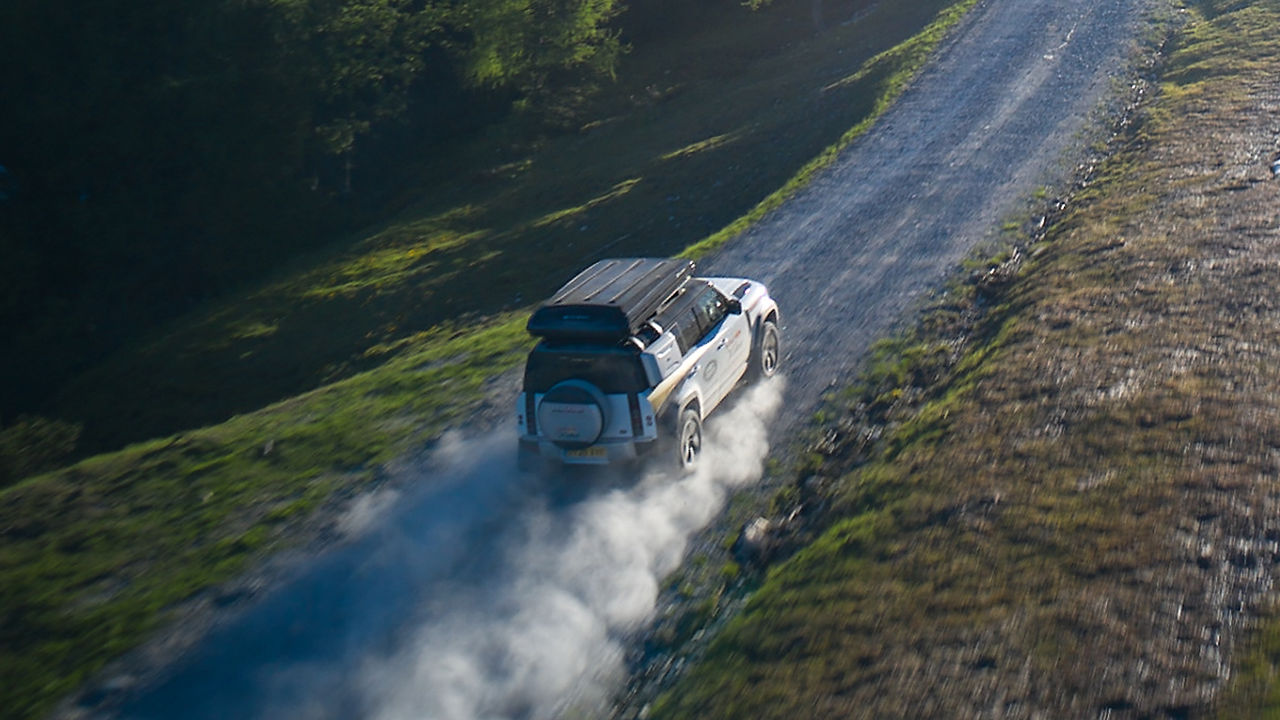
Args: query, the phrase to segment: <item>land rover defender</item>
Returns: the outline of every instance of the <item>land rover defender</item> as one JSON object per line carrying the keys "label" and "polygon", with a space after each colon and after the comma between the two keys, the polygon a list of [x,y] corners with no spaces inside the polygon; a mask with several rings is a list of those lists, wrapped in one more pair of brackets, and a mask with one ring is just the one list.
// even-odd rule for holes
{"label": "land rover defender", "polygon": [[781,356],[779,309],[763,284],[742,278],[694,277],[695,264],[688,260],[629,258],[598,261],[574,277],[531,315],[526,329],[540,339],[527,358],[522,392],[517,401],[520,466],[526,470],[547,462],[570,464],[606,464],[656,456],[687,472],[696,465],[702,446],[702,423],[743,379],[768,378],[777,372]]}

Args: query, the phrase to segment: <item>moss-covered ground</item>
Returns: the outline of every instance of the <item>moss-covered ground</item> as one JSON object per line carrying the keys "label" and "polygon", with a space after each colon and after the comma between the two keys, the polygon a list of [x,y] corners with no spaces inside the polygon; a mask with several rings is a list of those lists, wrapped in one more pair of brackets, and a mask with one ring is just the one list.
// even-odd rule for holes
{"label": "moss-covered ground", "polygon": [[1187,24],[1173,31],[1155,89],[1105,162],[1048,218],[1050,226],[957,284],[914,332],[881,346],[869,372],[827,409],[810,457],[785,495],[824,510],[811,521],[818,534],[772,568],[743,611],[714,638],[700,663],[654,706],[653,718],[937,717],[1271,717],[1277,714],[1277,631],[1271,603],[1272,576],[1280,557],[1280,297],[1273,282],[1280,259],[1280,181],[1270,168],[1279,155],[1280,2],[1207,0],[1186,7]]}
{"label": "moss-covered ground", "polygon": [[109,662],[153,634],[255,562],[308,534],[326,509],[381,480],[381,464],[420,448],[447,427],[463,425],[483,402],[492,380],[518,364],[529,343],[522,329],[527,306],[586,263],[602,255],[679,253],[764,202],[775,203],[883,109],[972,0],[907,3],[827,2],[822,30],[814,27],[810,2],[775,2],[759,14],[700,38],[673,34],[672,45],[629,60],[634,66],[598,106],[610,112],[576,132],[532,141],[496,135],[434,159],[435,182],[407,191],[400,216],[170,329],[87,373],[62,394],[67,417],[85,422],[84,446],[110,451],[0,489],[0,718],[37,718]]}

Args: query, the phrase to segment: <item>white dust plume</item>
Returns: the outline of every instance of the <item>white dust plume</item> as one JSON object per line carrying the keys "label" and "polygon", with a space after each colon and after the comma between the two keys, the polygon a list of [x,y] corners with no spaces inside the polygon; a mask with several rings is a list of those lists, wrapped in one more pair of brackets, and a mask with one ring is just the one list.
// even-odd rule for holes
{"label": "white dust plume", "polygon": [[678,567],[691,537],[722,509],[730,491],[760,479],[768,449],[768,426],[781,404],[783,381],[777,378],[750,388],[709,420],[699,470],[683,478],[653,473],[624,488],[589,493],[580,501],[558,506],[552,498],[534,504],[496,537],[494,552],[500,556],[497,573],[479,582],[464,583],[433,592],[422,609],[422,622],[409,630],[399,652],[366,661],[360,682],[369,716],[381,720],[473,720],[493,718],[532,720],[601,713],[623,673],[623,641],[653,616],[661,578]]}

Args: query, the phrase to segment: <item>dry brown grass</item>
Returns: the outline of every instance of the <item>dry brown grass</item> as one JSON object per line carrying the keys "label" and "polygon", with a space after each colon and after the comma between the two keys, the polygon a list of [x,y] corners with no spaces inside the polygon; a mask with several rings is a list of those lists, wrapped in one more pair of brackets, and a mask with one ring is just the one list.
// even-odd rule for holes
{"label": "dry brown grass", "polygon": [[[1280,265],[1280,182],[1268,168],[1279,153],[1280,2],[1267,0],[1249,5],[1205,2],[1175,41],[1158,93],[1123,149],[1109,159],[1007,286],[980,290],[996,304],[975,321],[965,289],[905,349],[945,341],[963,349],[935,383],[916,387],[909,352],[888,353],[828,428],[823,460],[809,464],[800,478],[831,484],[830,529],[771,573],[746,610],[713,643],[706,658],[658,708],[659,717],[1183,717],[1207,711],[1229,678],[1239,644],[1259,620],[1280,554],[1280,329],[1275,271]],[[885,439],[869,447],[861,440],[868,418],[886,427]],[[884,372],[897,356],[901,372]]]}

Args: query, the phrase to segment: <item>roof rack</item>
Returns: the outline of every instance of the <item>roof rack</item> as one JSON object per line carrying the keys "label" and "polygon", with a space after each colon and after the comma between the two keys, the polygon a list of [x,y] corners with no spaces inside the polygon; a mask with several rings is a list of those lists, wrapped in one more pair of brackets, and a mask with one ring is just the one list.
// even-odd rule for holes
{"label": "roof rack", "polygon": [[562,287],[530,317],[527,327],[529,334],[553,340],[604,342],[620,342],[639,332],[645,324],[689,280],[695,269],[693,261],[649,258],[622,258],[602,260],[585,269]]}

